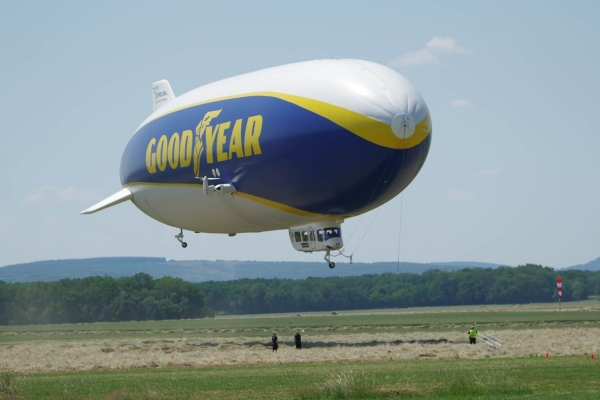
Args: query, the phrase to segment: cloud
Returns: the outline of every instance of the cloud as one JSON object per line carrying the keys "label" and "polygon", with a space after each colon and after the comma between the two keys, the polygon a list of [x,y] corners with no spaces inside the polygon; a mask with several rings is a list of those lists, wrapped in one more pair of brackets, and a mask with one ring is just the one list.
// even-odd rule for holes
{"label": "cloud", "polygon": [[495,169],[489,169],[477,170],[474,172],[474,176],[477,177],[490,177],[500,175],[501,171],[501,169],[497,168]]}
{"label": "cloud", "polygon": [[450,105],[454,108],[463,108],[473,106],[473,102],[472,104],[470,101],[463,99],[455,99],[451,101],[450,100]]}
{"label": "cloud", "polygon": [[465,190],[454,188],[452,188],[449,193],[448,197],[450,201],[457,202],[464,202],[476,200],[473,194]]}
{"label": "cloud", "polygon": [[462,47],[458,46],[454,38],[448,37],[440,37],[436,36],[426,43],[425,47],[429,50],[434,51],[439,51],[462,55],[468,55],[473,54],[473,51]]}
{"label": "cloud", "polygon": [[450,37],[441,37],[437,36],[429,40],[425,45],[425,47],[419,50],[402,55],[387,63],[389,67],[395,67],[408,66],[437,63],[440,54],[468,55],[473,54],[473,51],[460,46],[457,44],[455,39]]}
{"label": "cloud", "polygon": [[49,201],[66,202],[87,202],[95,200],[98,197],[97,192],[88,189],[80,190],[73,186],[69,186],[61,189],[51,185],[44,185],[37,188],[34,193],[22,199],[22,203],[26,205],[33,205]]}

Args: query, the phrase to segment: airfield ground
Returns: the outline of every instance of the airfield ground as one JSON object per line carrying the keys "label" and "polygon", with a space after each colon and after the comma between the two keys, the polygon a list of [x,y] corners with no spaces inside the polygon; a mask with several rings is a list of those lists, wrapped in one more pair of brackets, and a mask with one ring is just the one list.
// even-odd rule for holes
{"label": "airfield ground", "polygon": [[[390,397],[441,398],[493,398],[507,396],[526,398],[600,398],[600,360],[591,360],[591,354],[600,355],[600,303],[593,301],[564,303],[561,311],[553,304],[421,308],[392,310],[342,311],[337,315],[326,313],[279,314],[248,316],[230,316],[198,320],[0,327],[0,398],[105,398],[110,399],[143,398],[370,398]],[[491,334],[503,340],[503,348],[494,350],[468,344],[467,331],[473,322],[480,332]],[[303,351],[295,350],[292,337],[297,328],[303,329]],[[270,334],[277,329],[281,348],[274,355],[270,349]]]}

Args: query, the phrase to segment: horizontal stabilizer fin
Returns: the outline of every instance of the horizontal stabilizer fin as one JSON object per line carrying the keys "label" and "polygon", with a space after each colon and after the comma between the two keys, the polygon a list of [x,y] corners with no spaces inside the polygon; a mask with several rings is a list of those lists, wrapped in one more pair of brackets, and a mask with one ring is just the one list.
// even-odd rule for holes
{"label": "horizontal stabilizer fin", "polygon": [[168,81],[166,80],[162,80],[152,84],[153,98],[153,112],[157,110],[169,102],[176,98],[175,97],[174,93]]}
{"label": "horizontal stabilizer fin", "polygon": [[127,188],[123,188],[118,192],[83,211],[79,214],[91,214],[123,202],[132,199],[132,194]]}

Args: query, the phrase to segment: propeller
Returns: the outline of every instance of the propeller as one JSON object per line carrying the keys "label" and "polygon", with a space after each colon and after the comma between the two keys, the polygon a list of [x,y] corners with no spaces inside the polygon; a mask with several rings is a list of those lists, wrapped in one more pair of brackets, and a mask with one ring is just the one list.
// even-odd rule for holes
{"label": "propeller", "polygon": [[208,186],[209,188],[208,181],[211,180],[218,180],[222,178],[213,177],[215,178],[210,178],[207,176],[203,176],[205,177],[196,177],[196,179],[202,179],[202,185],[204,196],[207,196],[208,192]]}

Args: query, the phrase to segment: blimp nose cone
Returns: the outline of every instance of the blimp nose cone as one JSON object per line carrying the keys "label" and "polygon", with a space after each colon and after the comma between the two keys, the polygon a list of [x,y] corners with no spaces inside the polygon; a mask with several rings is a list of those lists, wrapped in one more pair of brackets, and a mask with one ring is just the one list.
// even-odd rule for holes
{"label": "blimp nose cone", "polygon": [[[348,96],[348,98],[361,98],[359,111],[374,120],[384,124],[385,128],[378,129],[376,122],[372,126],[372,135],[368,136],[374,142],[389,148],[404,149],[415,147],[427,137],[431,130],[431,122],[427,106],[421,95],[407,79],[396,71],[382,65],[363,61],[356,61],[360,66],[361,73],[352,85],[348,84],[348,88],[356,97]],[[358,90],[357,86],[361,86],[362,90]]]}
{"label": "blimp nose cone", "polygon": [[414,118],[408,113],[397,113],[393,118],[391,123],[391,127],[393,132],[395,136],[401,139],[407,139],[413,135],[415,131],[416,124]]}

